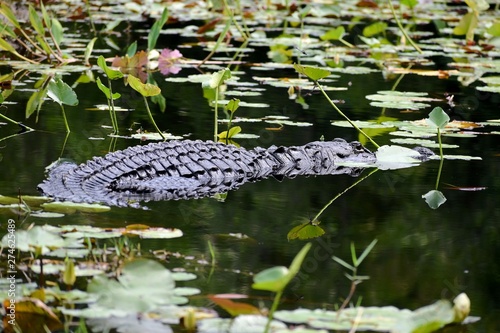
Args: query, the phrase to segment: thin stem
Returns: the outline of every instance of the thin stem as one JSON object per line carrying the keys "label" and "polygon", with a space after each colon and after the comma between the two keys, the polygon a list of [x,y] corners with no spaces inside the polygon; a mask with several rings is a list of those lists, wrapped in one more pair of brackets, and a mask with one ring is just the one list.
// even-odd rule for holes
{"label": "thin stem", "polygon": [[341,196],[351,189],[380,169],[377,168],[373,170],[369,173],[369,174],[360,179],[359,179],[354,183],[338,194],[327,203],[314,217],[311,221],[313,222],[317,221],[323,212],[336,200]]}
{"label": "thin stem", "polygon": [[270,325],[272,321],[273,315],[277,308],[279,304],[283,291],[284,290],[281,290],[277,292],[274,298],[274,300],[268,316],[268,320],[265,327],[264,333],[268,333],[269,331]]}
{"label": "thin stem", "polygon": [[64,123],[66,128],[66,132],[69,133],[70,133],[70,129],[69,126],[65,112],[65,110],[63,104],[60,104],[60,105],[62,112]]}
{"label": "thin stem", "polygon": [[114,105],[113,93],[112,88],[111,81],[108,76],[108,87],[110,95],[110,99],[108,101],[108,106],[110,113],[110,115],[114,132],[113,134],[118,134],[119,132],[118,123],[116,115],[116,111]]}
{"label": "thin stem", "polygon": [[322,93],[329,102],[334,109],[352,125],[356,130],[367,138],[377,149],[381,147],[368,135],[361,129],[350,120],[335,104],[329,97],[318,82],[314,81],[315,85],[319,88]]}
{"label": "thin stem", "polygon": [[388,0],[389,6],[390,8],[394,18],[400,30],[404,36],[409,42],[413,47],[414,49],[420,53],[424,53],[423,52],[419,47],[411,38],[406,32],[399,19],[398,18],[391,0]]}
{"label": "thin stem", "polygon": [[436,180],[435,189],[437,190],[439,185],[440,179],[441,174],[444,160],[444,157],[442,147],[442,143],[441,138],[440,129],[438,126],[437,130],[439,147],[440,151],[440,155],[441,159],[440,158],[440,163],[438,171],[438,175]]}
{"label": "thin stem", "polygon": [[214,141],[217,142],[218,140],[218,105],[219,89],[220,85],[217,85],[216,89],[215,90],[215,97],[214,116]]}
{"label": "thin stem", "polygon": [[166,140],[166,138],[165,137],[158,127],[153,117],[148,104],[147,98],[144,96],[143,96],[147,111],[149,118],[156,130],[160,135],[165,142]]}
{"label": "thin stem", "polygon": [[94,22],[91,14],[89,1],[87,0],[83,1],[85,2],[87,14],[89,18],[93,33],[94,33],[94,36],[97,36],[97,30],[96,30]]}
{"label": "thin stem", "polygon": [[34,129],[28,126],[14,120],[0,113],[0,117],[9,122],[13,123],[13,124],[21,126],[23,129],[31,131],[34,131]]}
{"label": "thin stem", "polygon": [[350,48],[354,48],[354,45],[348,42],[341,38],[338,39],[338,40],[348,47]]}

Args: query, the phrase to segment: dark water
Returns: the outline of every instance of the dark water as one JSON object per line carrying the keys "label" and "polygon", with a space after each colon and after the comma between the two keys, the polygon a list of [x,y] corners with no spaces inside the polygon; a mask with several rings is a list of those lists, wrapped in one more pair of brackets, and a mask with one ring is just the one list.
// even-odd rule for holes
{"label": "dark water", "polygon": [[[433,302],[442,297],[451,299],[460,292],[466,292],[472,301],[472,315],[483,317],[470,331],[491,332],[500,330],[500,262],[500,239],[498,224],[500,217],[500,172],[498,136],[485,134],[472,138],[444,138],[444,143],[457,144],[461,147],[447,153],[481,156],[483,161],[445,161],[440,186],[448,201],[437,210],[431,210],[420,196],[434,188],[440,162],[432,161],[410,169],[377,172],[344,195],[325,211],[321,219],[326,234],[315,241],[299,276],[286,291],[284,307],[334,307],[348,294],[350,282],[343,276],[344,270],[330,258],[334,255],[350,261],[349,245],[352,241],[360,251],[376,238],[378,243],[361,267],[359,274],[369,275],[371,279],[359,285],[354,301],[362,295],[362,305],[392,305],[413,309]],[[179,228],[185,233],[181,239],[142,242],[144,249],[162,248],[209,259],[208,239],[214,244],[218,262],[214,275],[209,279],[209,269],[197,271],[197,283],[203,294],[236,292],[263,295],[250,289],[253,278],[249,275],[274,265],[288,265],[303,245],[303,241],[287,241],[286,235],[292,227],[315,215],[330,199],[357,180],[348,176],[324,176],[278,181],[271,179],[247,185],[229,194],[225,203],[209,198],[197,200],[147,203],[150,210],[145,211],[128,208],[115,208],[104,214],[75,214],[56,219],[26,218],[22,224],[78,224],[116,227],[136,223]],[[0,141],[0,195],[37,195],[36,185],[44,179],[44,168],[60,156],[82,162],[96,155],[102,155],[110,150],[111,140],[101,125],[110,123],[106,111],[86,111],[97,103],[104,104],[105,100],[94,84],[82,84],[75,88],[80,101],[79,107],[67,107],[71,132],[65,145],[65,132],[58,105],[47,100],[36,123],[33,115],[26,123],[39,130]],[[354,130],[330,126],[330,121],[341,119],[318,93],[305,98],[310,107],[307,111],[287,97],[286,89],[261,86],[266,89],[261,97],[240,97],[247,102],[268,103],[267,109],[241,108],[236,115],[255,118],[270,115],[285,115],[296,121],[306,121],[315,124],[310,127],[286,127],[280,131],[267,131],[268,123],[241,123],[244,132],[262,135],[259,139],[238,141],[243,146],[298,145],[324,137],[328,140],[339,136],[351,141],[359,138]],[[167,101],[166,113],[154,112],[159,127],[178,135],[190,133],[192,139],[212,139],[213,115],[198,83],[167,83],[159,76],[155,76]],[[499,95],[478,93],[471,87],[462,87],[457,81],[408,75],[400,83],[398,91],[424,91],[437,98],[444,98],[445,93],[454,94],[457,105],[450,113],[452,118],[479,121],[498,118]],[[349,91],[329,93],[335,99],[345,100],[338,106],[354,119],[368,120],[378,118],[382,109],[370,107],[365,95],[392,88],[395,80],[385,80],[380,73],[366,75],[342,75],[334,85],[345,86],[350,83]],[[124,93],[118,105],[136,109],[119,117],[122,132],[135,122],[152,131],[141,100],[116,81],[117,90]],[[1,111],[15,119],[23,119],[24,107],[30,93],[18,91],[10,99],[19,103]],[[254,75],[275,77],[294,76],[290,69],[256,73],[242,66],[241,81],[251,82]],[[425,118],[430,109],[409,113],[386,109],[386,116],[411,120]],[[487,187],[485,191],[460,191],[446,189],[445,183],[458,186]],[[0,126],[1,138],[16,133],[18,129],[10,124]],[[0,210],[0,222],[4,225],[8,218],[23,220],[10,211]],[[140,144],[137,140],[118,139],[114,149]],[[230,233],[244,233],[251,240],[241,240],[221,236]],[[379,144],[388,144],[392,135],[374,137]],[[186,68],[179,75],[196,74],[195,70]],[[70,85],[77,77],[73,75],[63,77]],[[89,140],[88,137],[101,137],[105,140]],[[444,102],[433,105],[448,108]],[[199,305],[208,305],[203,301],[195,301]]]}

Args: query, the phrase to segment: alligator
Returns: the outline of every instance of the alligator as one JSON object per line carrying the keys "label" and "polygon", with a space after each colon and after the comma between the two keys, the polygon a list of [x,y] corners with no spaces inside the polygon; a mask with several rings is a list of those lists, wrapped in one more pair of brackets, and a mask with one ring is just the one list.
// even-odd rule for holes
{"label": "alligator", "polygon": [[122,150],[109,153],[103,157],[94,157],[88,161],[79,165],[68,162],[60,162],[49,168],[48,178],[38,186],[42,193],[57,200],[88,203],[101,203],[106,205],[139,207],[139,201],[150,201],[199,198],[227,192],[238,188],[246,182],[253,182],[273,176],[278,179],[293,178],[299,175],[327,175],[346,174],[357,177],[365,168],[348,166],[356,163],[371,164],[377,160],[374,154],[356,141],[348,142],[343,139],[335,139],[331,141],[315,141],[302,146],[276,147],[247,149],[210,141],[191,140],[172,141],[134,146]]}

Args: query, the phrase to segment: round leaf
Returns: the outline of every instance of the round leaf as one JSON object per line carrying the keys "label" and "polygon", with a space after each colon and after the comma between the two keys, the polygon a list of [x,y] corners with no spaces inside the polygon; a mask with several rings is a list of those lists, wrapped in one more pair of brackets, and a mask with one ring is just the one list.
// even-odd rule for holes
{"label": "round leaf", "polygon": [[447,199],[446,198],[442,192],[437,190],[432,190],[421,196],[423,197],[428,205],[431,209],[436,209],[440,206],[445,203]]}
{"label": "round leaf", "polygon": [[60,78],[56,78],[56,79],[49,82],[48,89],[47,93],[50,98],[59,104],[64,104],[73,106],[78,104],[78,100],[76,94],[70,86],[63,82]]}
{"label": "round leaf", "polygon": [[431,112],[427,121],[431,126],[442,129],[448,124],[450,120],[449,116],[445,113],[441,107],[435,107]]}

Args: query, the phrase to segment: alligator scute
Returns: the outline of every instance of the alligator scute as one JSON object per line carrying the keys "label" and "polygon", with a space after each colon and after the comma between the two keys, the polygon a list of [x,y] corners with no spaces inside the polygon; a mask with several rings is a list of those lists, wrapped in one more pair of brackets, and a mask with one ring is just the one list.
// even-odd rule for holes
{"label": "alligator scute", "polygon": [[301,146],[246,149],[209,141],[192,141],[188,140],[153,143],[143,146],[135,146],[100,157],[96,157],[80,165],[66,162],[58,163],[50,169],[47,179],[38,186],[44,194],[57,200],[91,203],[100,203],[117,206],[137,206],[139,201],[188,199],[206,197],[236,189],[246,182],[253,182],[273,176],[277,178],[293,178],[299,175],[325,175],[346,174],[357,177],[364,168],[340,166],[341,162],[352,162],[373,163],[376,159],[374,154],[355,141],[349,143],[341,138],[330,141],[317,141]]}

